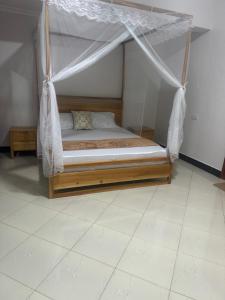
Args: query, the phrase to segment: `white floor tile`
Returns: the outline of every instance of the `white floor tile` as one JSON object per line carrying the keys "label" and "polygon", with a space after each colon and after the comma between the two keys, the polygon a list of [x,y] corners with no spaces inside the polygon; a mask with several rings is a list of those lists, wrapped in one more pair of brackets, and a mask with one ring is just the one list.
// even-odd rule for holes
{"label": "white floor tile", "polygon": [[0,258],[1,258],[6,255],[6,254],[17,246],[28,237],[28,235],[18,230],[3,224],[0,224]]}
{"label": "white floor tile", "polygon": [[181,243],[179,248],[180,252],[200,258],[224,265],[225,267],[225,237],[216,236],[202,231],[198,231],[194,229],[188,228],[184,228],[182,234]]}
{"label": "white floor tile", "polygon": [[160,184],[157,188],[157,191],[161,191],[164,192],[169,191],[167,192],[172,193],[177,190],[178,191],[188,194],[189,188],[189,186],[186,187],[178,185],[172,184],[173,181],[172,180],[171,184],[161,185]]}
{"label": "white floor tile", "polygon": [[208,232],[212,234],[223,236],[225,235],[225,230],[224,215],[220,212],[210,212],[195,210],[197,209],[188,208],[185,215],[184,224],[185,226],[189,226],[195,229],[204,231]]}
{"label": "white floor tile", "polygon": [[33,200],[32,204],[38,205],[51,209],[55,210],[60,212],[61,211],[67,207],[73,200],[74,197],[66,197],[54,199],[48,199],[47,197],[41,196]]}
{"label": "white floor tile", "polygon": [[128,235],[132,235],[134,232],[142,216],[143,215],[139,213],[132,210],[125,209],[114,206],[109,206],[102,215],[97,222],[97,224],[110,228],[119,232],[124,233]]}
{"label": "white floor tile", "polygon": [[103,211],[106,208],[107,204],[101,201],[95,200],[96,199],[83,198],[79,198],[77,199],[73,199],[72,203],[63,210],[63,213],[74,216],[75,217],[84,219],[90,221],[95,221]]}
{"label": "white floor tile", "polygon": [[156,245],[169,248],[175,250],[177,250],[179,242],[179,238],[181,233],[181,225],[175,223],[169,222],[153,217],[152,217],[148,214],[146,214],[140,224],[136,232],[134,237],[137,238],[144,240],[151,243],[152,245]]}
{"label": "white floor tile", "polygon": [[71,252],[63,259],[49,276],[40,286],[38,290],[44,294],[56,300],[74,299],[85,300],[98,300],[106,284],[112,273],[113,269],[105,265],[77,254]]}
{"label": "white floor tile", "polygon": [[168,204],[171,204],[185,206],[186,204],[188,195],[188,191],[183,189],[178,188],[173,186],[171,186],[170,189],[164,189],[166,190],[160,189],[158,189],[154,195],[153,200],[152,202],[156,203],[159,202],[164,201]]}
{"label": "white floor tile", "polygon": [[193,172],[193,174],[191,184],[191,189],[198,190],[204,192],[210,192],[214,190],[215,192],[216,188],[214,185],[218,180],[218,178],[214,176],[199,169],[197,169],[195,170],[199,173]]}
{"label": "white floor tile", "polygon": [[45,296],[40,294],[40,293],[35,292],[27,299],[25,300],[48,300],[51,299]]}
{"label": "white floor tile", "polygon": [[39,195],[39,183],[38,179],[34,178],[33,179],[33,175],[36,170],[33,173],[28,170],[23,169],[23,166],[18,166],[17,165],[16,170],[12,168],[8,171],[6,170],[0,178],[0,190],[3,191],[7,191],[11,196],[15,196],[20,199],[30,201]]}
{"label": "white floor tile", "polygon": [[172,279],[172,275],[176,257],[176,252],[172,250],[156,246],[152,246],[151,244],[141,240],[133,239],[121,260],[119,264],[118,268],[134,275],[136,275],[142,278],[150,281],[162,287],[169,288]]}
{"label": "white floor tile", "polygon": [[193,208],[200,211],[221,211],[222,209],[222,200],[218,191],[210,192],[204,192],[196,190],[191,190],[188,201],[187,203],[188,207]]}
{"label": "white floor tile", "polygon": [[66,215],[62,214],[58,214],[52,219],[47,223],[42,226],[35,234],[39,237],[67,248],[72,248],[73,246],[80,237],[87,231],[91,224],[90,222],[85,221]]}
{"label": "white floor tile", "polygon": [[115,266],[119,260],[128,243],[130,239],[128,236],[101,226],[94,225],[82,239],[78,243],[74,248],[74,250],[80,253],[96,259],[105,263]]}
{"label": "white floor tile", "polygon": [[192,176],[186,175],[187,176],[183,175],[181,176],[177,174],[172,178],[171,186],[176,187],[182,188],[188,190],[190,185],[191,177]]}
{"label": "white floor tile", "polygon": [[10,278],[2,274],[0,274],[0,299],[3,300],[25,300],[30,298],[26,298],[32,293],[32,290],[29,288]]}
{"label": "white floor tile", "polygon": [[147,207],[152,196],[154,192],[155,191],[149,191],[138,189],[140,190],[132,189],[131,190],[127,190],[121,191],[120,192],[117,196],[113,202],[113,205],[115,205],[123,208],[132,209],[139,212],[143,212],[146,208]]}
{"label": "white floor tile", "polygon": [[225,199],[223,199],[222,201],[223,211],[224,216],[225,214]]}
{"label": "white floor tile", "polygon": [[170,294],[169,300],[191,300],[191,299],[185,296],[172,292]]}
{"label": "white floor tile", "polygon": [[159,201],[160,200],[156,201],[153,201],[150,205],[147,211],[147,213],[153,217],[156,217],[163,220],[173,222],[178,224],[182,224],[183,222],[185,211],[185,207],[183,206],[165,203],[167,202],[163,200]]}
{"label": "white floor tile", "polygon": [[225,300],[225,268],[209,262],[189,256],[185,255],[179,255],[176,265],[174,276],[172,284],[172,290],[192,298],[199,300]]}
{"label": "white floor tile", "polygon": [[120,271],[116,271],[113,276],[108,285],[105,291],[101,300],[139,300],[137,299],[144,300],[168,300],[168,291],[165,289],[157,287],[157,286]]}
{"label": "white floor tile", "polygon": [[7,256],[0,262],[0,271],[9,276],[32,288],[36,288],[37,286],[45,277],[57,263],[61,259],[63,255],[65,255],[66,251],[60,247],[54,245],[39,239],[32,237],[27,240]]}
{"label": "white floor tile", "polygon": [[[0,220],[10,223],[13,227],[0,223],[0,271],[6,275],[0,274],[0,299],[9,300],[72,300],[76,295],[76,300],[98,300],[106,284],[110,280],[100,300],[131,300],[144,299],[163,300],[168,299],[168,290],[170,286],[182,224],[184,225],[175,274],[169,300],[225,300],[224,280],[225,276],[225,225],[224,221],[225,209],[225,194],[213,185],[218,182],[217,178],[183,161],[176,161],[171,185],[108,192],[49,200],[42,195],[44,187],[39,185],[37,162],[36,158],[19,156],[14,160],[0,154],[1,163],[0,178]],[[123,254],[119,266],[124,272],[117,270],[110,281],[113,269],[106,264],[115,266]],[[63,258],[67,251],[59,246],[71,248],[75,245],[70,254]],[[37,234],[40,238],[30,237],[21,231]],[[35,288],[42,282],[40,292],[34,291],[26,287]],[[135,231],[135,237],[124,253],[129,240]],[[148,206],[144,218],[142,214]],[[94,221],[98,223],[90,227]]]}
{"label": "white floor tile", "polygon": [[18,198],[9,196],[6,193],[2,193],[0,197],[0,219],[6,218],[6,217],[27,205],[27,201],[22,200]]}
{"label": "white floor tile", "polygon": [[33,233],[39,228],[53,217],[57,212],[38,206],[31,204],[29,204],[20,210],[10,216],[4,220],[4,222],[12,226],[14,226],[24,231],[29,233]]}
{"label": "white floor tile", "polygon": [[107,191],[109,192],[104,192],[88,194],[87,195],[77,196],[81,199],[93,199],[97,200],[102,201],[108,204],[112,203],[112,202],[115,198],[119,192],[120,191]]}
{"label": "white floor tile", "polygon": [[[21,192],[22,191],[12,191],[5,189],[7,190],[3,191],[2,192],[0,195],[0,199],[2,199],[4,194],[10,198],[17,199],[19,199],[27,202],[28,203],[32,201],[37,198],[37,197],[36,193],[35,195],[29,193],[25,191]],[[1,186],[0,189],[1,191]]]}

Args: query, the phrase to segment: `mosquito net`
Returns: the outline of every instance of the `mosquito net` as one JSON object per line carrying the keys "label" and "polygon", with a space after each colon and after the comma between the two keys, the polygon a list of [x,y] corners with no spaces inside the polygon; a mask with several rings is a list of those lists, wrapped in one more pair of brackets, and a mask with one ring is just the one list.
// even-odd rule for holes
{"label": "mosquito net", "polygon": [[[126,1],[110,2],[95,0],[47,0],[43,2],[39,25],[39,58],[40,64],[39,69],[41,88],[38,154],[42,157],[44,174],[48,176],[63,171],[63,152],[61,130],[55,88],[54,84],[67,79],[89,68],[122,44],[132,40],[141,50],[149,64],[166,83],[174,88],[174,101],[168,129],[167,144],[168,151],[172,160],[178,157],[179,151],[183,138],[183,124],[185,113],[185,94],[186,76],[174,73],[157,50],[159,45],[189,32],[192,20],[191,16],[178,14],[154,8],[130,6]],[[146,97],[138,96],[134,86],[126,80],[123,93],[125,110],[127,106],[131,106],[132,126],[141,130],[143,125]],[[133,94],[137,95],[136,100],[132,101]],[[125,59],[125,64],[129,64],[129,60]],[[147,83],[147,79],[143,76],[143,80]],[[124,118],[129,119],[129,116]]]}

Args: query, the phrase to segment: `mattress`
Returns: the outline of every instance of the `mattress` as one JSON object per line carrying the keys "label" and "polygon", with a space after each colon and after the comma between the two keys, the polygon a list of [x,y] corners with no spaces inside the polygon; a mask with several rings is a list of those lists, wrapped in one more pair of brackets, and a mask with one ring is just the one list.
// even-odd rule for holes
{"label": "mattress", "polygon": [[167,157],[167,150],[159,146],[150,146],[148,147],[139,147],[125,148],[103,149],[80,150],[68,151],[64,151],[63,156],[64,164],[69,164],[84,163],[99,161],[106,161],[110,160],[111,161],[131,159],[146,158],[163,157],[161,158]]}
{"label": "mattress", "polygon": [[119,127],[115,128],[105,129],[83,130],[72,130],[74,129],[68,130],[62,130],[62,140],[65,141],[76,141],[95,140],[114,139],[133,138],[137,138],[138,136],[123,128]]}
{"label": "mattress", "polygon": [[[135,147],[120,148],[106,149],[94,149],[78,150],[64,151],[63,156],[64,164],[76,164],[100,161],[111,161],[124,160],[144,158],[151,158],[158,157],[163,158],[167,157],[167,150],[158,145],[157,146]],[[76,141],[95,140],[114,139],[137,138],[138,136],[121,127],[116,128],[108,129],[82,130],[75,131],[73,130],[62,130],[62,137],[63,141]]]}

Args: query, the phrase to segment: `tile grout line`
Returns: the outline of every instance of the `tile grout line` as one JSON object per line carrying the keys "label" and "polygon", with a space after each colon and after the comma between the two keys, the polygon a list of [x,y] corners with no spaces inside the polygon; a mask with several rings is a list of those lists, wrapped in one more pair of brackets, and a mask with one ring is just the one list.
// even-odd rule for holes
{"label": "tile grout line", "polygon": [[[54,243],[50,241],[44,239],[40,237],[38,237],[38,238],[46,241],[50,243],[55,244],[55,245],[66,249],[67,250],[71,250],[74,246],[70,249],[64,247],[60,245]],[[105,208],[101,214],[103,214],[106,209],[111,205],[113,205],[113,201],[111,201]],[[53,217],[54,218],[58,216],[57,215],[61,213],[61,211],[57,211],[57,214],[53,216],[50,220],[47,221],[47,223],[51,221]],[[5,224],[8,226],[16,229],[17,230],[21,231],[20,229],[9,225],[10,224]],[[89,226],[89,227],[87,231],[91,229],[95,221]],[[34,233],[27,237],[28,238],[32,236],[33,235],[35,235],[36,238],[35,232],[37,231],[34,232]],[[36,230],[38,231],[42,226],[46,225],[46,223],[42,225],[41,226],[41,227]],[[144,214],[146,213],[147,209],[147,207],[144,212]],[[66,215],[72,217],[74,216],[68,215]],[[22,242],[21,243],[25,242],[26,239]],[[49,210],[51,210],[52,209],[46,208]],[[73,218],[76,219],[81,219],[79,218]],[[135,277],[137,277],[138,276],[132,275]],[[31,203],[30,201],[28,204]],[[67,204],[69,205],[72,203]],[[23,232],[26,233],[27,235],[27,232]],[[96,221],[98,219],[97,217]],[[98,226],[103,226],[101,225],[100,225]],[[150,200],[149,203],[150,205]],[[5,275],[4,272],[3,274]],[[189,256],[191,256],[190,254]],[[93,259],[92,257],[91,259]],[[202,259],[201,257],[200,259]],[[204,258],[203,260],[205,260]],[[101,263],[103,263],[102,261]],[[212,263],[214,263],[213,261]],[[153,198],[153,195],[152,196]]]}
{"label": "tile grout line", "polygon": [[[33,236],[34,234],[35,233],[31,234],[29,232],[29,235],[25,240],[20,243],[22,244],[27,239]],[[19,228],[13,227],[8,224],[4,224],[10,227],[14,228],[17,230],[21,231]],[[27,204],[32,204],[37,205],[39,204],[35,204],[32,202],[36,200],[31,200],[33,201],[27,202]],[[182,235],[183,230],[185,227],[183,224],[181,232],[181,237]],[[62,209],[64,209],[72,203],[72,201],[69,203]],[[93,224],[91,224],[87,231],[91,229],[93,226]],[[111,205],[113,205],[113,201],[109,203],[109,207]],[[223,209],[223,216],[225,216],[225,212]],[[57,244],[54,245],[56,245],[63,248],[64,247]],[[192,174],[191,179],[194,173],[194,172],[192,169]],[[55,209],[51,209],[46,207],[44,207],[50,210],[54,210]],[[54,243],[53,242],[46,240],[47,242],[52,243]],[[107,209],[108,205],[104,210],[103,213]],[[26,205],[26,204],[21,208],[22,210]],[[61,211],[57,211],[58,213],[62,213]],[[4,275],[10,278],[8,275],[6,275],[3,273]],[[172,277],[171,283],[172,285],[173,275]],[[38,238],[44,240],[43,238],[37,237]],[[135,277],[137,277],[137,276],[130,274],[131,275]],[[189,187],[189,191],[188,195],[190,193],[190,189]],[[45,225],[43,224],[38,230],[43,226]],[[180,244],[181,239],[180,237],[179,246]],[[6,218],[11,215],[10,213]],[[225,202],[223,202],[223,205],[225,205]],[[12,214],[16,213],[16,211],[12,213]],[[52,218],[54,218],[58,215],[56,215]],[[178,254],[178,248],[177,250],[177,256]],[[67,251],[69,252],[73,251],[72,250]],[[131,241],[133,238],[134,237],[131,237]],[[14,279],[12,279],[16,281],[18,280]],[[68,215],[66,216],[70,216],[72,215]],[[143,220],[143,216],[141,219]],[[46,222],[50,222],[50,220]],[[67,248],[64,249],[68,250]],[[123,272],[127,273],[124,271],[123,271]],[[186,209],[187,211],[187,206]],[[186,215],[186,210],[185,213]],[[101,226],[103,225],[98,225]],[[90,258],[93,259],[95,258]],[[19,208],[18,210],[20,210]],[[27,233],[26,231],[25,233]],[[103,263],[102,261],[101,263]],[[192,299],[191,297],[190,299]],[[146,213],[146,210],[145,211]],[[175,262],[176,264],[176,261]],[[171,290],[170,291],[171,293]]]}
{"label": "tile grout line", "polygon": [[[73,253],[75,252],[71,250],[80,242],[80,241],[87,233],[93,226],[95,224],[96,220],[100,218],[105,211],[111,204],[111,201],[103,210],[99,215],[91,224],[88,228],[74,244],[65,254],[58,262],[48,273],[41,281],[34,290],[34,292],[39,292],[38,289],[40,286],[50,275],[63,260],[69,253]],[[81,255],[81,260],[83,256],[84,255]]]}
{"label": "tile grout line", "polygon": [[[60,247],[68,251],[72,249],[75,245],[74,244],[71,248],[67,248],[63,246],[38,236],[37,233],[42,227],[46,225],[50,222],[56,217],[62,213],[58,211],[57,212],[57,213],[47,221],[39,227],[35,231],[31,233],[23,230],[17,227],[10,224],[4,222],[4,220],[0,220],[0,223],[11,228],[19,231],[23,233],[29,235],[15,247],[8,252],[2,257],[0,258],[0,262],[20,246],[24,243],[30,238],[34,237],[52,244],[56,246]],[[90,226],[88,227],[87,231],[94,225],[95,221],[95,220],[92,222],[90,222]],[[79,218],[75,218],[74,216],[74,220],[75,219],[88,222],[89,221]],[[112,203],[109,203],[105,208],[100,215],[100,216],[104,213],[105,209]],[[30,204],[28,203],[22,207],[22,208],[18,209],[18,211],[26,206]],[[73,217],[73,216],[65,214],[62,215],[66,215],[65,216]],[[46,209],[51,211],[51,209],[47,208]],[[40,207],[40,206],[35,205],[35,206]],[[71,203],[68,204],[68,205],[69,206]],[[55,210],[52,211],[56,212]],[[63,208],[64,209],[67,207]],[[85,230],[85,232],[84,235],[86,232]]]}
{"label": "tile grout line", "polygon": [[[75,248],[76,243],[78,243],[83,236],[90,230],[95,223],[95,222],[104,212],[111,204],[113,202],[110,202],[104,209],[98,217],[97,219],[96,219],[92,222],[90,222],[90,225],[86,231],[82,235],[75,243],[71,248],[66,248],[66,247],[53,242],[43,238],[37,235],[37,233],[41,228],[42,227],[46,225],[50,222],[60,214],[63,214],[60,212],[59,211],[45,223],[41,225],[38,229],[33,232],[34,233],[27,232],[17,227],[6,223],[2,220],[0,220],[0,223],[11,228],[19,231],[23,233],[28,235],[27,237],[16,246],[14,247],[4,255],[0,258],[0,262],[4,259],[28,240],[33,237],[51,244],[62,248],[67,251],[71,251],[74,246]],[[74,218],[75,219],[83,221],[89,221],[79,218]],[[18,211],[26,206],[30,204],[28,203],[22,207],[22,208],[18,209]],[[66,215],[65,216],[73,217],[73,216],[65,214],[62,215]],[[47,208],[47,209],[51,211],[51,209]],[[68,205],[69,206],[71,203],[68,204]],[[7,274],[1,273],[5,275]],[[55,210],[52,211],[56,212]],[[67,207],[63,208],[64,209]]]}
{"label": "tile grout line", "polygon": [[[39,237],[36,234],[42,226],[46,225],[48,223],[58,215],[61,213],[59,212],[58,212],[51,218],[47,222],[43,224],[36,230],[32,233],[29,233],[17,228],[2,221],[0,221],[0,223],[1,223],[26,234],[28,234],[28,236],[20,243],[15,247],[12,249],[2,257],[0,258],[0,262],[23,244],[28,240],[33,237],[59,247],[65,250],[66,252],[65,254],[54,267],[47,275],[38,285],[35,289],[25,285],[23,282],[21,282],[14,278],[0,271],[0,273],[6,276],[29,288],[34,291],[28,296],[32,297],[30,296],[35,292],[39,292],[37,289],[40,285],[49,275],[62,260],[70,251],[75,245],[69,249],[66,248],[62,246],[52,242]],[[89,229],[93,226],[94,222],[93,222],[84,233],[78,240],[77,242],[79,242],[82,237],[86,234]],[[47,209],[51,211],[51,209],[48,209],[47,207]],[[26,205],[22,207],[24,208]],[[29,203],[26,204],[29,205]],[[102,214],[104,211],[103,209],[103,211]]]}
{"label": "tile grout line", "polygon": [[112,273],[106,283],[105,286],[100,294],[98,300],[101,300],[103,296],[105,291],[109,284],[116,271],[119,270],[118,266],[123,257],[127,250],[130,244],[131,243],[136,232],[144,217],[145,213],[150,205],[151,202],[155,194],[158,189],[158,187],[156,187],[156,188],[153,192],[149,199],[148,204],[146,206],[145,210],[144,210],[140,219],[135,228],[133,233],[130,238],[118,261],[114,268],[113,272]]}
{"label": "tile grout line", "polygon": [[180,235],[177,249],[176,254],[175,261],[174,263],[172,275],[170,285],[168,299],[169,300],[171,292],[172,292],[172,285],[175,273],[175,271],[177,263],[179,252],[179,250],[181,242],[182,234],[183,234],[184,222],[187,210],[188,205],[188,201],[190,194],[191,186],[193,175],[193,170],[190,177],[189,185],[187,186],[189,186],[186,202],[184,215],[183,222],[182,222]]}
{"label": "tile grout line", "polygon": [[[2,257],[0,258],[0,262],[9,255],[15,250],[29,239],[33,237],[36,238],[40,239],[37,235],[36,237],[36,232],[39,231],[40,228],[45,225],[49,222],[55,217],[57,217],[55,216],[59,214],[56,214],[38,228],[38,229],[31,233],[24,231],[15,226],[11,225],[8,224],[1,221],[0,223],[1,223],[10,227],[11,228],[15,229],[28,235],[24,240],[15,247],[12,249]],[[58,247],[65,248],[56,244],[54,245],[57,245]],[[47,241],[43,239],[42,239],[40,240]],[[48,243],[51,243],[49,240]],[[52,244],[54,244],[53,242]]]}
{"label": "tile grout line", "polygon": [[0,219],[0,222],[4,222],[4,220],[13,215],[14,214],[15,214],[21,210],[23,209],[30,204],[30,202],[26,202],[23,206],[10,213],[6,216]]}
{"label": "tile grout line", "polygon": [[31,287],[16,279],[9,275],[4,273],[5,272],[0,271],[0,275],[1,274],[10,279],[18,283],[27,288],[31,290],[33,294],[33,288],[31,288]]}

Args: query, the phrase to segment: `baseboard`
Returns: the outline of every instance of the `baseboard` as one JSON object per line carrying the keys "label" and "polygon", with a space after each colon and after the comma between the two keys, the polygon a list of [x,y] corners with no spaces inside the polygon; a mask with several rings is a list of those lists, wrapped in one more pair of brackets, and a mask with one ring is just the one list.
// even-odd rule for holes
{"label": "baseboard", "polygon": [[221,171],[214,168],[196,160],[185,155],[180,153],[179,158],[199,168],[215,176],[220,177],[221,177]]}
{"label": "baseboard", "polygon": [[[21,156],[29,156],[33,155],[31,156],[35,155],[36,157],[36,151],[28,150],[30,151],[23,151],[19,152],[19,150],[18,153],[20,153]],[[10,147],[8,146],[1,146],[0,149],[0,153],[5,153],[10,154]],[[17,153],[16,151],[15,153]]]}
{"label": "baseboard", "polygon": [[1,146],[0,149],[0,153],[9,153],[10,151],[10,147],[8,146]]}

